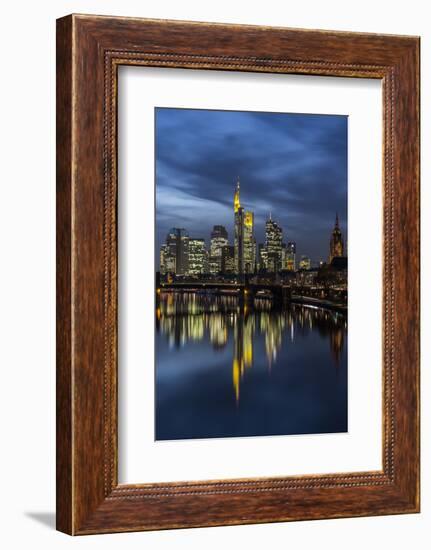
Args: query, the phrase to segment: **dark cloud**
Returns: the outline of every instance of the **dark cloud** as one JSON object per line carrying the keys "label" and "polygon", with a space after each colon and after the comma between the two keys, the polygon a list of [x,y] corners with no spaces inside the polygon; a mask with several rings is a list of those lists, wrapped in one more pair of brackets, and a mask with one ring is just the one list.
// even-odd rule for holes
{"label": "dark cloud", "polygon": [[237,175],[241,180],[241,203],[255,212],[257,242],[264,241],[264,224],[270,212],[283,228],[285,240],[297,241],[297,253],[309,255],[315,261],[328,256],[329,240],[337,210],[345,237],[347,230],[347,116],[294,114],[156,108],[156,252],[164,241],[169,227],[185,227],[192,236],[204,238],[208,241],[212,225],[224,224],[233,243],[233,196]]}

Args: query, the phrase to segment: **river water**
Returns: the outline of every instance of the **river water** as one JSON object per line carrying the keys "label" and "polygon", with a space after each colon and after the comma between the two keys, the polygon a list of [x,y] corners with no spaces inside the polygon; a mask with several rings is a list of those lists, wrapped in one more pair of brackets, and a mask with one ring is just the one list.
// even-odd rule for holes
{"label": "river water", "polygon": [[271,298],[255,299],[252,305],[240,305],[238,297],[163,291],[159,297],[156,313],[156,440],[202,438],[330,433],[347,431],[347,318],[344,314],[320,308],[291,304],[276,308]]}

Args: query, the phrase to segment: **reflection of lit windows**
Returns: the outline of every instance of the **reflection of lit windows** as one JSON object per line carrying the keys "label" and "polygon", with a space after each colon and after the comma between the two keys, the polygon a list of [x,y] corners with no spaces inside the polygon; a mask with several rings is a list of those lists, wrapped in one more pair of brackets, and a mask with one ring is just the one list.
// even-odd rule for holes
{"label": "reflection of lit windows", "polygon": [[[158,320],[157,329],[166,336],[170,349],[183,346],[190,341],[200,341],[207,338],[215,348],[227,346],[229,338],[233,336],[232,381],[235,399],[239,405],[241,380],[247,376],[253,376],[254,349],[255,339],[258,334],[263,335],[266,360],[269,372],[276,367],[282,345],[288,334],[292,343],[295,335],[300,335],[317,329],[320,333],[328,337],[331,354],[334,364],[338,366],[341,360],[347,323],[346,317],[338,312],[292,304],[286,311],[274,311],[272,300],[259,300],[255,308],[250,309],[247,313],[238,306],[238,299],[231,296],[227,297],[202,296],[195,293],[167,292],[161,290],[156,315]],[[285,360],[279,367],[289,368]]]}

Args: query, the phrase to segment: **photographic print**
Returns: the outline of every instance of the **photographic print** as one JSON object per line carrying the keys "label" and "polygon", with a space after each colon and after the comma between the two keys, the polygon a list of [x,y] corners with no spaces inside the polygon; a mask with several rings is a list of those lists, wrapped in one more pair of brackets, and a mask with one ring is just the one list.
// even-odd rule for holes
{"label": "photographic print", "polygon": [[254,112],[167,108],[155,108],[155,182],[156,190],[155,253],[156,289],[155,440],[167,440],[336,433],[348,431],[347,351],[348,303],[347,219],[348,117],[343,115]]}

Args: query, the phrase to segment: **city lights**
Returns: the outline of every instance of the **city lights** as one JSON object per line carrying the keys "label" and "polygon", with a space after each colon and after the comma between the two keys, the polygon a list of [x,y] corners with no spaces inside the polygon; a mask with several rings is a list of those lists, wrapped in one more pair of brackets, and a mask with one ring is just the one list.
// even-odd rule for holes
{"label": "city lights", "polygon": [[[160,249],[160,280],[162,284],[173,284],[191,280],[200,282],[203,287],[206,283],[239,285],[247,281],[267,283],[271,281],[275,284],[299,288],[302,296],[306,295],[314,299],[328,299],[347,304],[347,260],[343,238],[337,213],[332,231],[329,235],[328,262],[322,261],[320,257],[315,263],[307,254],[302,254],[297,263],[297,242],[293,240],[284,242],[285,233],[279,223],[273,217],[271,211],[265,223],[265,237],[263,243],[256,243],[254,211],[245,210],[241,202],[239,177],[235,186],[233,200],[233,244],[230,243],[227,228],[217,223],[210,232],[209,247],[203,237],[191,236],[185,228],[172,227]],[[245,296],[251,292],[245,291]]]}

